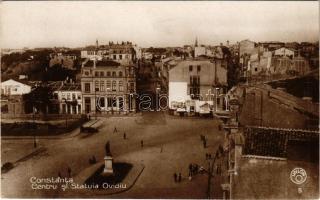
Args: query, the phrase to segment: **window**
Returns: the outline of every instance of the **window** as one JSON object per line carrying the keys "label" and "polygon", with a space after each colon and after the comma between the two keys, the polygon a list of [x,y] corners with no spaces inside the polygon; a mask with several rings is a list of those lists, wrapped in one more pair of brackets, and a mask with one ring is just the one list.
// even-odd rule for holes
{"label": "window", "polygon": [[106,88],[110,90],[111,88],[111,81],[107,81],[106,84]]}
{"label": "window", "polygon": [[257,68],[255,68],[255,72],[257,72]]}
{"label": "window", "polygon": [[76,96],[74,92],[72,95],[72,100],[76,100]]}
{"label": "window", "polygon": [[98,77],[99,76],[99,72],[97,71],[95,71],[95,76]]}
{"label": "window", "polygon": [[107,73],[108,78],[109,77],[111,76],[111,72],[109,70]]}
{"label": "window", "polygon": [[99,104],[98,105],[103,108],[105,107],[105,98],[103,97],[101,98],[99,98]]}
{"label": "window", "polygon": [[104,71],[100,71],[100,76],[103,77],[104,75]]}
{"label": "window", "polygon": [[97,81],[95,81],[95,91],[99,91],[99,82]]}
{"label": "window", "polygon": [[81,100],[81,94],[78,94],[78,100]]}
{"label": "window", "polygon": [[119,55],[119,59],[122,60],[122,55]]}
{"label": "window", "polygon": [[193,66],[191,65],[189,65],[189,70],[190,72],[193,71]]}
{"label": "window", "polygon": [[107,107],[112,107],[112,97],[107,97]]}
{"label": "window", "polygon": [[116,81],[113,81],[112,84],[112,91],[116,91]]}
{"label": "window", "polygon": [[104,81],[100,81],[100,89],[101,91],[105,91],[105,88]]}
{"label": "window", "polygon": [[122,78],[123,74],[120,70],[119,75],[120,78],[121,76]]}
{"label": "window", "polygon": [[201,66],[199,64],[197,67],[197,72],[200,72],[201,70]]}
{"label": "window", "polygon": [[90,83],[85,83],[85,92],[90,92]]}
{"label": "window", "polygon": [[113,55],[113,59],[116,60],[116,55]]}
{"label": "window", "polygon": [[112,73],[112,77],[116,77],[116,72],[114,70]]}
{"label": "window", "polygon": [[70,93],[67,93],[67,100],[70,100]]}
{"label": "window", "polygon": [[62,93],[62,99],[65,99],[66,98],[64,93]]}
{"label": "window", "polygon": [[119,90],[121,93],[124,89],[123,86],[123,82],[121,81],[119,81]]}
{"label": "window", "polygon": [[89,71],[84,71],[84,74],[87,76],[89,76]]}

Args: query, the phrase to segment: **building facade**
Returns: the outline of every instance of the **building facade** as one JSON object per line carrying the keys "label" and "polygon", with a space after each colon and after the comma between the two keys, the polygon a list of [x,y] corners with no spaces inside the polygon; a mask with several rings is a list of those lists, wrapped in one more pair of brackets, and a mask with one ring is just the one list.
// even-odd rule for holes
{"label": "building facade", "polygon": [[223,94],[226,94],[227,78],[227,64],[225,60],[215,59],[211,60],[207,59],[193,59],[191,60],[181,60],[176,62],[175,66],[170,66],[169,75],[169,109],[176,112],[187,113],[209,114],[213,111],[217,111],[219,109],[226,109],[226,102]]}
{"label": "building facade", "polygon": [[82,85],[73,83],[74,84],[63,84],[57,89],[53,92],[53,96],[56,101],[56,105],[58,106],[58,109],[54,109],[59,111],[59,114],[81,114],[82,112],[82,97],[81,86]]}
{"label": "building facade", "polygon": [[31,86],[23,83],[21,82],[16,81],[12,79],[10,79],[1,83],[1,95],[21,95],[26,94],[31,92]]}
{"label": "building facade", "polygon": [[274,51],[274,55],[277,56],[281,56],[294,57],[295,55],[295,51],[284,47],[280,48]]}
{"label": "building facade", "polygon": [[126,42],[116,43],[111,42],[110,41],[108,45],[100,45],[100,47],[97,40],[96,45],[97,46],[91,46],[87,47],[81,51],[81,58],[92,60],[98,60],[107,59],[112,60],[118,62],[123,65],[130,65],[134,62],[137,57],[136,55],[138,55],[138,57],[141,57],[141,49],[134,45],[130,42]]}
{"label": "building facade", "polygon": [[135,112],[136,110],[135,100],[136,88],[135,67],[132,65],[122,65],[116,62],[108,60],[90,60],[83,64],[81,71],[81,79],[82,103],[82,109],[83,113],[107,113],[120,112],[122,113]]}

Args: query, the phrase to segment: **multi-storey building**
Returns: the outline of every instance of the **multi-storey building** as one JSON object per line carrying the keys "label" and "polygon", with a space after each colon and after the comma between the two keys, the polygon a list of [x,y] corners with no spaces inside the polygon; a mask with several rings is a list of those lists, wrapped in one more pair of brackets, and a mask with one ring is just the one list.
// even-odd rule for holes
{"label": "multi-storey building", "polygon": [[225,96],[227,84],[227,62],[222,59],[213,59],[211,60],[203,58],[198,59],[182,60],[177,60],[173,66],[170,66],[169,73],[169,108],[174,111],[181,112],[193,113],[208,114],[212,111],[224,110],[227,106],[225,101]]}
{"label": "multi-storey building", "polygon": [[123,65],[130,65],[134,62],[137,57],[141,57],[141,53],[138,47],[130,42],[126,42],[116,43],[111,42],[110,41],[108,45],[98,45],[98,41],[97,41],[95,46],[91,46],[87,47],[81,51],[81,58],[86,58],[92,60],[98,60],[107,59],[112,60],[118,62]]}
{"label": "multi-storey building", "polygon": [[82,64],[81,77],[81,89],[83,97],[82,100],[83,109],[82,109],[84,113],[92,113],[122,112],[126,113],[129,112],[133,112],[136,110],[135,101],[136,86],[135,69],[134,65],[122,65],[118,63],[111,60],[101,59],[103,60],[90,60]]}
{"label": "multi-storey building", "polygon": [[[54,90],[53,94],[54,100],[58,100],[56,102],[59,104],[57,109],[60,114],[81,114],[82,110],[82,96],[80,84],[77,83],[67,84],[62,83],[61,86]],[[57,105],[58,104],[54,104],[53,106]]]}

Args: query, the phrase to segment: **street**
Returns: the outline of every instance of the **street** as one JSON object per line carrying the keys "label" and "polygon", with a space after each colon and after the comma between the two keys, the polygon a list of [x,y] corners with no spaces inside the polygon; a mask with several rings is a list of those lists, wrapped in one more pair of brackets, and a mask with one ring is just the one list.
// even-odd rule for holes
{"label": "street", "polygon": [[[82,133],[70,138],[54,139],[38,139],[39,144],[48,150],[22,162],[18,162],[17,166],[6,174],[2,174],[1,186],[2,188],[2,197],[20,198],[35,197],[57,197],[56,191],[48,190],[32,190],[29,179],[34,176],[40,178],[57,177],[59,172],[62,176],[66,176],[68,166],[72,170],[71,175],[75,176],[80,172],[89,166],[89,158],[95,156],[98,161],[102,161],[105,153],[104,146],[107,141],[110,141],[111,151],[114,161],[121,160],[140,162],[145,165],[145,169],[133,187],[128,191],[112,196],[112,198],[206,198],[208,176],[205,174],[196,175],[190,182],[188,179],[188,167],[191,162],[207,168],[208,163],[204,154],[209,153],[213,154],[218,147],[223,141],[223,132],[218,130],[219,121],[214,119],[188,118],[183,118],[170,116],[161,112],[146,112],[139,116],[130,117],[122,116],[117,117],[99,118],[104,122],[98,133],[90,135]],[[13,149],[25,149],[26,152],[32,148],[32,140],[2,140],[2,149],[11,149],[4,157],[2,154],[2,161],[8,161],[10,156],[14,159]],[[173,179],[173,173],[182,173],[182,181],[176,184]],[[205,135],[207,139],[207,148],[204,148],[200,138],[200,134]],[[213,183],[214,187],[212,191],[219,191],[219,185]],[[222,197],[222,194],[211,194],[214,198]],[[140,144],[141,139],[144,143],[143,149]],[[126,139],[122,138],[125,131]],[[116,126],[117,132],[113,133]]]}

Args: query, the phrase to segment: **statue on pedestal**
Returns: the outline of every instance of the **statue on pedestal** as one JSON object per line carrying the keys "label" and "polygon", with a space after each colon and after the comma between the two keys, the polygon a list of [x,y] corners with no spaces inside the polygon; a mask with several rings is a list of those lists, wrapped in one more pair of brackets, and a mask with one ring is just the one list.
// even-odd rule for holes
{"label": "statue on pedestal", "polygon": [[112,175],[113,175],[113,160],[110,149],[110,142],[108,141],[105,146],[105,150],[106,154],[104,158],[105,162],[105,166],[104,169],[103,174],[107,176]]}
{"label": "statue on pedestal", "polygon": [[113,156],[111,155],[110,146],[110,142],[108,141],[105,146],[106,157],[107,156]]}

